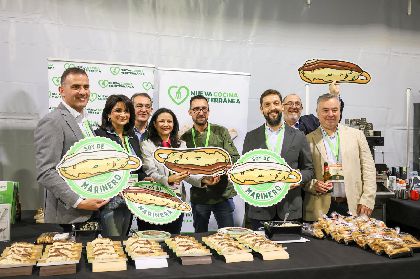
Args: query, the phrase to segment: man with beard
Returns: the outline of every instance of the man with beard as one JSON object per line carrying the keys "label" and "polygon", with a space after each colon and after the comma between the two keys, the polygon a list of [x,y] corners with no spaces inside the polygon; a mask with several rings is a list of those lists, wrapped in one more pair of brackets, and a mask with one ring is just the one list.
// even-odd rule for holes
{"label": "man with beard", "polygon": [[248,205],[247,212],[247,216],[254,230],[261,226],[261,221],[282,220],[287,212],[290,220],[297,220],[302,218],[302,203],[301,190],[300,186],[311,180],[313,176],[313,169],[311,155],[309,146],[303,133],[284,124],[282,120],[282,95],[277,91],[272,89],[268,89],[260,96],[260,110],[267,122],[255,129],[247,133],[243,147],[243,153],[256,149],[269,149],[278,154],[283,158],[292,169],[299,169],[302,175],[302,180],[300,184],[292,185],[288,193],[282,201],[270,207],[256,207]]}
{"label": "man with beard", "polygon": [[[296,94],[289,94],[284,98],[283,103],[283,114],[284,120],[289,126],[302,131],[306,135],[317,129],[320,125],[319,119],[313,114],[305,115],[301,116],[303,108],[302,102],[300,97]],[[329,93],[339,97],[339,85],[334,81],[329,86]],[[344,106],[344,102],[340,98],[340,112],[341,110],[340,118],[341,122],[341,117]]]}
{"label": "man with beard", "polygon": [[[192,187],[190,193],[193,217],[193,224],[196,232],[208,232],[208,225],[211,213],[213,212],[219,228],[234,226],[233,212],[234,208],[233,198],[236,194],[232,184],[228,180],[227,175],[223,175],[218,177],[209,177],[204,180],[203,187]],[[209,111],[208,99],[201,95],[197,95],[191,98],[189,113],[194,123],[192,128],[187,131],[182,135],[181,139],[184,140],[189,148],[206,147],[220,147],[227,151],[231,156],[233,163],[238,160],[239,154],[226,128],[219,125],[208,123]]]}

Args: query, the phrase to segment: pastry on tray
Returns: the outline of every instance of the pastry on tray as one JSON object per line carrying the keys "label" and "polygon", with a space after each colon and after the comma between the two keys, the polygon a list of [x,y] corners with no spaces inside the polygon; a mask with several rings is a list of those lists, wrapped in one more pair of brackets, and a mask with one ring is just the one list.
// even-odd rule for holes
{"label": "pastry on tray", "polygon": [[108,238],[97,238],[91,242],[88,242],[86,247],[87,253],[88,261],[96,261],[105,262],[110,261],[126,260],[126,257],[122,248],[121,243],[117,241],[113,241]]}
{"label": "pastry on tray", "polygon": [[179,235],[172,238],[166,239],[165,242],[168,246],[178,257],[191,256],[204,256],[211,255],[211,254],[210,250],[206,248],[203,244],[199,243],[194,237],[191,236]]}
{"label": "pastry on tray", "polygon": [[42,249],[42,245],[36,245],[31,243],[21,242],[14,242],[11,246],[6,248],[1,255],[0,260],[0,266],[18,265],[35,265],[36,261],[41,255]]}
{"label": "pastry on tray", "polygon": [[126,246],[126,251],[129,256],[134,259],[138,258],[149,257],[167,257],[167,253],[163,251],[162,247],[161,247],[157,241],[145,239],[138,238],[134,236],[132,236],[127,240],[125,244]]}
{"label": "pastry on tray", "polygon": [[82,243],[68,242],[56,242],[51,245],[47,245],[42,257],[38,262],[38,265],[50,264],[53,263],[62,264],[71,263],[75,263],[79,262],[81,255],[82,247]]}

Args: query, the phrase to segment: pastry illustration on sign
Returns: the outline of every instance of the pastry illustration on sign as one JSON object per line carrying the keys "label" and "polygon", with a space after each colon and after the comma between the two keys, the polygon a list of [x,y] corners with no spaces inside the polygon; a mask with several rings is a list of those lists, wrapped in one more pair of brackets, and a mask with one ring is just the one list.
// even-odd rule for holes
{"label": "pastry illustration on sign", "polygon": [[272,162],[247,162],[243,163],[236,164],[228,171],[228,175],[231,181],[240,185],[255,185],[272,182],[299,183],[302,178],[300,173],[292,169],[288,166]]}
{"label": "pastry illustration on sign", "polygon": [[325,84],[330,83],[334,81],[344,83],[353,83],[364,84],[368,83],[372,79],[369,73],[363,70],[357,65],[353,63],[344,61],[334,60],[320,60],[316,59],[306,61],[303,66],[298,69],[299,74],[302,80],[308,83],[317,84]]}
{"label": "pastry illustration on sign", "polygon": [[239,197],[247,203],[257,207],[268,207],[278,203],[287,195],[291,184],[301,183],[302,177],[300,172],[290,167],[285,160],[276,153],[270,150],[264,149],[254,149],[242,155],[227,173],[229,179],[232,183]]}
{"label": "pastry illustration on sign", "polygon": [[191,212],[191,207],[189,203],[183,201],[177,196],[175,192],[165,185],[159,183],[147,181],[136,182],[134,186],[126,188],[122,193],[128,208],[133,214],[142,220],[152,224],[167,224],[172,222],[178,218],[182,213]]}
{"label": "pastry illustration on sign", "polygon": [[224,174],[228,166],[231,165],[231,158],[228,152],[220,148],[202,147],[204,148],[187,148],[183,149],[163,148],[158,148],[154,153],[154,158],[160,163],[164,164],[165,167],[171,171],[179,173],[180,172],[187,171],[193,175],[212,175],[214,176]]}
{"label": "pastry illustration on sign", "polygon": [[102,174],[120,170],[135,170],[141,167],[141,162],[138,157],[129,155],[126,152],[113,150],[97,150],[93,151],[86,151],[70,155],[71,156],[64,156],[60,163],[57,166],[57,170],[63,177],[74,180],[85,179]]}
{"label": "pastry illustration on sign", "polygon": [[184,202],[180,199],[167,193],[162,192],[150,189],[143,188],[139,187],[129,187],[122,192],[125,198],[132,202],[147,205],[152,205],[166,207],[178,210],[184,212],[191,212],[191,207],[189,203]]}
{"label": "pastry illustration on sign", "polygon": [[127,188],[130,176],[130,172],[140,168],[142,164],[141,160],[137,157],[132,155],[116,142],[104,137],[86,137],[73,144],[63,157],[63,158],[57,166],[56,170],[73,191],[83,198],[89,198],[106,199],[111,198],[119,194],[123,189]]}

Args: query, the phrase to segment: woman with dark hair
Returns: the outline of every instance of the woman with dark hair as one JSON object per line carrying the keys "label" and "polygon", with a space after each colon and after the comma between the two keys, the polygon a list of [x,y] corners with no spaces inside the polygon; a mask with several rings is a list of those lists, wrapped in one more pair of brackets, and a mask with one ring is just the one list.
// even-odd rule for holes
{"label": "woman with dark hair", "polygon": [[[102,124],[95,132],[96,136],[106,137],[118,143],[129,153],[141,158],[140,147],[138,139],[135,135],[133,130],[135,118],[134,106],[129,98],[124,95],[110,95],[107,99],[102,114]],[[127,207],[123,198],[119,195],[112,198],[109,203],[104,206],[100,209],[100,218],[102,229],[103,236],[126,236],[128,232],[131,223],[132,215],[130,211]],[[138,176],[137,180],[143,180],[146,176],[142,168],[131,173]]]}
{"label": "woman with dark hair", "polygon": [[[186,145],[184,141],[179,140],[178,134],[179,130],[179,124],[175,115],[171,110],[164,108],[159,108],[153,115],[150,121],[148,133],[148,140],[141,142],[141,150],[144,158],[143,163],[144,170],[148,176],[152,177],[157,182],[167,186],[173,190],[177,195],[179,197],[185,200],[185,189],[182,182],[184,180],[194,186],[201,187],[202,176],[198,176],[190,177],[190,175],[187,171],[179,173],[172,173],[161,164],[155,161],[153,154],[158,147],[186,148]],[[181,214],[179,218],[171,223],[163,225],[156,225],[145,222],[141,220],[138,220],[138,227],[142,230],[148,230],[152,229],[157,230],[163,230],[171,233],[172,234],[179,234],[181,230],[183,218],[183,214]]]}

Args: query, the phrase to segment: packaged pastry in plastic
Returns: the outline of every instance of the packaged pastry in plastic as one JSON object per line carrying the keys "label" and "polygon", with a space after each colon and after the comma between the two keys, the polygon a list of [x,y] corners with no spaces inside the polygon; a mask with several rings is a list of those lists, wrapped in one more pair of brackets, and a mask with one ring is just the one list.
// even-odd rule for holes
{"label": "packaged pastry in plastic", "polygon": [[51,244],[55,242],[62,242],[70,240],[70,235],[69,233],[49,232],[44,232],[37,238],[36,243],[39,244]]}

